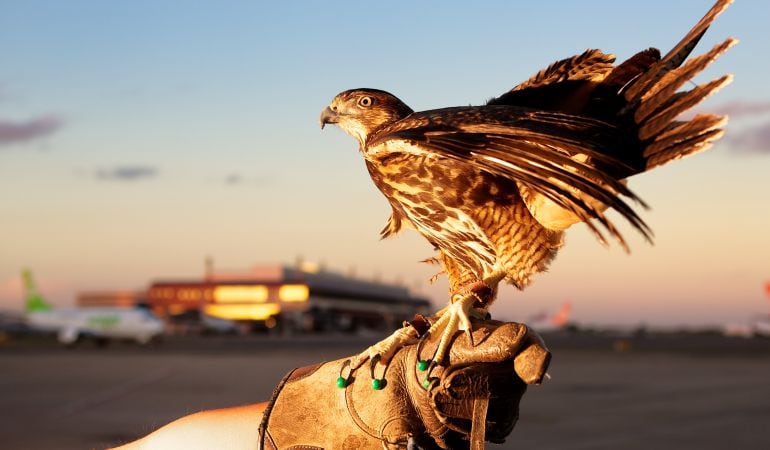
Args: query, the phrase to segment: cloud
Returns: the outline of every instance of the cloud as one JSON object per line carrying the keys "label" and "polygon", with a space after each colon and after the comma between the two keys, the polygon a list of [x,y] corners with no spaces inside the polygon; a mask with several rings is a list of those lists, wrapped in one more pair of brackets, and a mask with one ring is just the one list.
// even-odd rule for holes
{"label": "cloud", "polygon": [[681,119],[691,119],[697,113],[705,113],[721,115],[728,115],[731,121],[727,128],[727,133],[723,141],[737,152],[770,154],[770,99],[768,100],[735,100],[700,111],[693,111],[688,114],[683,115]]}
{"label": "cloud", "polygon": [[268,177],[261,175],[257,175],[245,176],[239,173],[234,172],[227,175],[224,179],[224,184],[228,186],[257,186],[261,187],[265,185],[268,181]]}
{"label": "cloud", "polygon": [[735,100],[737,101],[728,102],[716,107],[709,112],[722,115],[728,115],[732,118],[743,118],[749,116],[755,116],[770,113],[770,100],[758,101]]}
{"label": "cloud", "polygon": [[243,182],[243,178],[240,174],[234,173],[230,173],[225,179],[225,184],[228,185],[237,185]]}
{"label": "cloud", "polygon": [[728,132],[726,139],[729,144],[737,150],[761,153],[770,154],[770,121],[767,121],[762,124]]}
{"label": "cloud", "polygon": [[134,181],[156,177],[158,174],[158,169],[153,167],[137,165],[135,166],[128,165],[124,166],[118,166],[107,169],[99,169],[95,172],[98,179],[110,181]]}
{"label": "cloud", "polygon": [[16,122],[4,120],[0,119],[0,146],[37,139],[51,134],[57,130],[62,126],[63,121],[60,117],[49,115],[24,121]]}

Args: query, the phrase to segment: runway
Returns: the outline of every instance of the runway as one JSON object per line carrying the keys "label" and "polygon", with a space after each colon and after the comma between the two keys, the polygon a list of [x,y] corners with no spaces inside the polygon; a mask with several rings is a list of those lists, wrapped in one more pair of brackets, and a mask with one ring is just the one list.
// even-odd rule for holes
{"label": "runway", "polygon": [[[679,338],[629,338],[620,343],[615,339],[555,336],[546,339],[554,354],[548,383],[529,389],[522,402],[520,421],[505,445],[487,445],[491,449],[725,449],[770,448],[770,339],[730,339],[714,336]],[[374,341],[374,337],[329,336],[292,338],[255,336],[246,338],[176,338],[149,350],[122,343],[102,349],[87,344],[71,350],[45,344],[15,344],[0,346],[0,449],[98,449],[132,440],[177,417],[203,409],[233,406],[267,399],[275,385],[290,368],[352,354]]]}

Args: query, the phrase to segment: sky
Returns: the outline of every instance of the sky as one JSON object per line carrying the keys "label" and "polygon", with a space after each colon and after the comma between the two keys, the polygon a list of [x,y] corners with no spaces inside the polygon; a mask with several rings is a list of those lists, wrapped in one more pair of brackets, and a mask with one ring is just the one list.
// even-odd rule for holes
{"label": "sky", "polygon": [[[446,301],[446,282],[427,285],[436,268],[417,262],[431,256],[431,247],[413,231],[382,242],[377,237],[390,208],[369,179],[354,140],[334,127],[319,131],[318,114],[338,92],[359,86],[389,90],[416,110],[484,103],[555,61],[595,47],[624,59],[649,46],[669,50],[711,6],[711,0],[482,2],[425,2],[85,1],[3,0],[0,9],[0,309],[21,309],[20,268],[32,268],[44,295],[58,305],[70,305],[80,290],[145,289],[153,279],[199,278],[209,255],[218,270],[243,269],[262,263],[292,263],[299,257],[362,277],[401,282],[441,304]],[[697,108],[731,115],[727,136],[709,151],[630,179],[630,187],[652,207],[641,214],[656,233],[652,246],[621,224],[633,250],[627,255],[619,246],[601,247],[580,224],[569,230],[566,245],[550,268],[523,292],[506,287],[491,311],[494,317],[521,320],[569,301],[577,323],[615,325],[699,326],[745,321],[770,309],[764,286],[770,278],[770,94],[766,79],[770,69],[770,1],[739,0],[718,19],[695,52],[703,52],[730,35],[742,41],[695,80],[702,83],[729,71],[736,81]]]}

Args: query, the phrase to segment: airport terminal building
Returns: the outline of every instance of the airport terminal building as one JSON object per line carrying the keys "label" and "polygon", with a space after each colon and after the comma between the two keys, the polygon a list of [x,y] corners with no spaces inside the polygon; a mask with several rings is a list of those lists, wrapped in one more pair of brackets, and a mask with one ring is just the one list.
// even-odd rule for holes
{"label": "airport terminal building", "polygon": [[157,315],[172,323],[182,318],[219,319],[259,328],[283,328],[298,331],[342,330],[351,331],[361,327],[377,329],[398,327],[403,320],[410,320],[416,313],[429,314],[430,306],[428,299],[413,296],[406,287],[361,279],[315,268],[270,265],[254,267],[251,271],[236,273],[209,273],[201,280],[157,280],[152,283],[147,293],[147,303]]}

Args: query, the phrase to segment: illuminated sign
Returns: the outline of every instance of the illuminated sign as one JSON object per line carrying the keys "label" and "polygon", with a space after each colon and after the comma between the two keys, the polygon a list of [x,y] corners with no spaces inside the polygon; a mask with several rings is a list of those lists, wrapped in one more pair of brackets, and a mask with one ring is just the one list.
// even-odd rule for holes
{"label": "illuminated sign", "polygon": [[215,287],[213,294],[213,299],[215,303],[262,303],[267,301],[268,297],[268,288],[263,285],[222,285]]}
{"label": "illuminated sign", "polygon": [[205,306],[204,310],[207,315],[229,320],[266,320],[272,316],[277,315],[280,311],[280,305],[273,303],[265,304],[248,304],[244,305],[238,304],[230,304],[220,305],[214,304]]}
{"label": "illuminated sign", "polygon": [[282,285],[279,289],[278,294],[281,301],[286,302],[303,302],[307,300],[309,296],[309,290],[307,285],[299,284],[293,284],[289,285]]}

